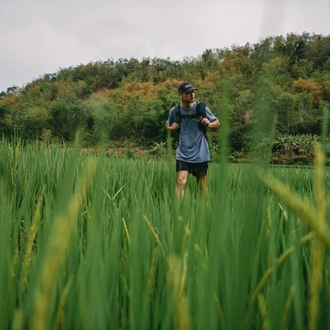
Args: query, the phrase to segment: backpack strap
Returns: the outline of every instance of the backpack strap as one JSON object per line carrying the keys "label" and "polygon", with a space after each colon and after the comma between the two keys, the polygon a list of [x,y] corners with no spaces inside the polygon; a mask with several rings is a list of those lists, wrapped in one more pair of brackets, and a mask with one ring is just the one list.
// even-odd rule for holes
{"label": "backpack strap", "polygon": [[198,118],[200,122],[199,125],[200,128],[206,136],[206,126],[201,124],[201,120],[206,117],[206,104],[203,102],[197,102],[196,114],[194,115],[187,115],[181,114],[180,107],[180,103],[175,106],[175,122],[180,125],[181,125],[181,118]]}
{"label": "backpack strap", "polygon": [[198,102],[197,105],[197,113],[199,117],[201,116],[203,118],[207,117],[206,116],[206,104],[203,102]]}
{"label": "backpack strap", "polygon": [[175,122],[180,125],[181,125],[181,116],[180,107],[180,103],[176,105],[175,108]]}
{"label": "backpack strap", "polygon": [[202,119],[205,118],[206,118],[206,104],[203,102],[201,102],[197,104],[197,113],[199,121],[199,126],[200,128],[203,132],[206,137],[207,137],[207,133],[206,126],[201,123]]}
{"label": "backpack strap", "polygon": [[196,118],[200,117],[205,118],[206,116],[206,104],[203,102],[197,102],[197,106],[196,113],[195,115],[189,115],[181,114],[180,107],[180,103],[175,106],[175,122],[178,122],[176,123],[181,124],[181,118]]}

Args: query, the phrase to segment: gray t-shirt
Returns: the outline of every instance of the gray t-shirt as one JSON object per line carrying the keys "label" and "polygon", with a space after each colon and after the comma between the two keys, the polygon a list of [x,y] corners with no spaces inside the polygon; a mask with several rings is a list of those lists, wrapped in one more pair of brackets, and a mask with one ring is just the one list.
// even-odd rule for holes
{"label": "gray t-shirt", "polygon": [[[199,126],[198,118],[189,118],[182,116],[181,119],[181,125],[179,137],[179,143],[178,148],[176,154],[176,159],[179,160],[191,163],[198,163],[210,161],[210,157],[208,143],[204,133]],[[180,108],[181,114],[192,115],[196,115],[197,107],[197,103],[195,102],[192,108],[188,110],[183,108],[180,103]],[[171,126],[175,120],[175,106],[169,112],[168,121],[168,125]],[[217,119],[212,113],[208,107],[206,107],[206,117],[212,122]]]}

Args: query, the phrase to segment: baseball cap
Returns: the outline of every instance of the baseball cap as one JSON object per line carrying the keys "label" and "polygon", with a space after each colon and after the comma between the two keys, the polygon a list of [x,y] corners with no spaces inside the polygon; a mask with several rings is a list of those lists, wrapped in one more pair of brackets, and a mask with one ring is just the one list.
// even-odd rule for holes
{"label": "baseball cap", "polygon": [[197,88],[193,88],[195,87],[189,82],[186,81],[181,84],[180,85],[178,88],[178,93],[187,93],[187,94],[195,90],[197,90]]}

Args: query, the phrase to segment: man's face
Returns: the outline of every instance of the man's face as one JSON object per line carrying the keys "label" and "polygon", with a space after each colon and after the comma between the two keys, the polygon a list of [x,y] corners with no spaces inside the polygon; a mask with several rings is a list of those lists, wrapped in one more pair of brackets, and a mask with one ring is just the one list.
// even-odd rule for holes
{"label": "man's face", "polygon": [[180,93],[180,97],[183,105],[189,105],[193,103],[194,103],[195,97],[195,92],[193,91],[189,93]]}

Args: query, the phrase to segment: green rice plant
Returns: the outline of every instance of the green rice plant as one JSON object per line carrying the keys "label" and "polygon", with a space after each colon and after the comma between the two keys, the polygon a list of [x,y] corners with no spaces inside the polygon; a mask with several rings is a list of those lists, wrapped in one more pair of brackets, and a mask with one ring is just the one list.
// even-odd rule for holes
{"label": "green rice plant", "polygon": [[220,162],[211,162],[208,175],[209,199],[206,203],[193,178],[189,177],[184,200],[179,201],[174,197],[175,179],[175,162],[173,157],[152,159],[142,157],[122,158],[100,152],[98,154],[81,152],[76,148],[60,148],[51,144],[15,145],[5,141],[0,146],[0,268],[0,326],[5,329],[263,329],[324,329],[330,325],[327,309],[330,302],[329,272],[328,185],[330,170],[324,166],[321,149],[315,167],[260,166],[253,164],[228,164],[224,154],[220,154]]}

